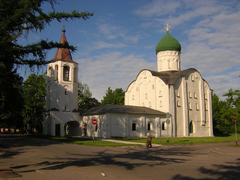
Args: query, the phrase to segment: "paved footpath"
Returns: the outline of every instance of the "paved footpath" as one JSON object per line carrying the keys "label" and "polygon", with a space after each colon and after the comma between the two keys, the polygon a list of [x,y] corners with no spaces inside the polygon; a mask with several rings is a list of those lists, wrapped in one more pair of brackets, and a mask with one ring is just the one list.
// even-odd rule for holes
{"label": "paved footpath", "polygon": [[0,179],[23,180],[75,180],[79,179],[88,180],[102,180],[106,179],[111,180],[117,179],[132,180],[171,179],[175,180],[212,179],[239,179],[240,175],[240,147],[234,146],[234,143],[193,145],[169,146],[155,147],[147,150],[144,146],[114,147],[99,147],[85,146],[70,144],[66,144],[48,140],[28,137],[0,137]]}
{"label": "paved footpath", "polygon": [[[111,142],[120,143],[134,145],[139,145],[146,146],[146,143],[134,142],[126,141],[122,140],[108,139],[104,139],[101,141],[106,141]],[[153,147],[159,147],[163,145],[157,144],[152,144]]]}

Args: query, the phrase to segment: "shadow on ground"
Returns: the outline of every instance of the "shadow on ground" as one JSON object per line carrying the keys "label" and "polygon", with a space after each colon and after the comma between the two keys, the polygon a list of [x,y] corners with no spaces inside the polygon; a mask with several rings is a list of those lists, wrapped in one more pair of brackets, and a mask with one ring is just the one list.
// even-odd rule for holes
{"label": "shadow on ground", "polygon": [[240,178],[240,159],[236,159],[238,160],[234,162],[230,162],[223,165],[213,165],[215,166],[211,169],[205,168],[206,167],[201,167],[199,168],[199,172],[207,176],[209,176],[209,178],[196,178],[185,176],[183,176],[179,174],[173,177],[172,180],[239,180]]}
{"label": "shadow on ground", "polygon": [[32,172],[38,170],[54,170],[63,169],[69,167],[81,167],[94,166],[107,165],[119,167],[129,170],[132,170],[138,167],[145,166],[149,166],[151,167],[165,165],[173,163],[184,163],[187,159],[186,157],[190,156],[190,149],[183,148],[179,148],[163,149],[156,148],[149,150],[146,149],[142,150],[138,150],[131,148],[127,148],[126,152],[122,153],[115,153],[105,150],[103,150],[97,153],[91,154],[67,154],[62,157],[56,157],[54,158],[50,157],[45,161],[40,162],[33,164],[24,164],[10,167],[16,171],[16,172],[21,173]]}
{"label": "shadow on ground", "polygon": [[4,137],[0,137],[0,148],[20,147],[29,146],[44,146],[54,144],[60,144],[61,142],[50,140],[46,138],[48,137],[43,138],[43,137],[38,138],[33,136],[34,137],[28,136],[2,136]]}

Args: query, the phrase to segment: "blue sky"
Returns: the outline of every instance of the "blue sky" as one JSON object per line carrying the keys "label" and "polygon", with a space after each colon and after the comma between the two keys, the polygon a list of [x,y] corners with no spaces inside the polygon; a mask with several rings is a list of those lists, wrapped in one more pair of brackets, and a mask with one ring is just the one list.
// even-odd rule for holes
{"label": "blue sky", "polygon": [[[75,61],[79,62],[79,72],[78,76],[79,80],[89,85],[94,97],[100,100],[108,87],[116,88],[120,87],[125,90],[128,85],[136,76],[141,69],[147,68],[156,70],[156,63],[155,46],[164,34],[164,25],[169,22],[172,27],[170,32],[182,44],[182,69],[193,67],[199,70],[204,78],[208,81],[212,89],[220,96],[230,88],[236,89],[240,89],[240,17],[240,1],[236,0],[210,0],[171,0],[167,1],[163,0],[123,0],[119,1],[109,0],[64,0],[58,2],[55,8],[58,11],[70,11],[74,10],[94,12],[94,16],[87,20],[79,20],[56,22],[51,23],[44,31],[30,33],[24,37],[23,42],[34,42],[40,39],[46,39],[58,41],[61,33],[62,26],[64,25],[66,30],[66,35],[70,44],[77,46],[77,50],[72,55]],[[47,59],[52,59],[56,50],[48,52]],[[21,73],[25,76],[30,73],[21,69]],[[43,6],[47,10],[52,10],[48,4]]]}

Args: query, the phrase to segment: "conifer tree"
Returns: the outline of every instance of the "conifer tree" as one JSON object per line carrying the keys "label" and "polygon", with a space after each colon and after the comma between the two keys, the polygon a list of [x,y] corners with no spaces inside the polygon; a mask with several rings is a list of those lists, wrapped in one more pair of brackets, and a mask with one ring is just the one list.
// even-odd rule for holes
{"label": "conifer tree", "polygon": [[[46,58],[46,52],[50,49],[60,47],[65,47],[74,50],[74,46],[62,45],[56,42],[44,40],[30,44],[21,44],[19,40],[22,37],[32,31],[39,32],[41,31],[54,20],[58,21],[76,19],[81,19],[85,20],[94,14],[87,12],[80,12],[76,11],[68,12],[58,12],[54,10],[55,0],[0,0],[0,127],[13,126],[13,118],[12,117],[17,116],[16,112],[19,112],[19,108],[23,107],[20,103],[16,105],[16,102],[11,97],[18,99],[22,99],[21,91],[18,86],[21,85],[21,78],[16,72],[18,65],[26,65],[30,66],[47,64],[49,62]],[[43,5],[47,5],[51,6],[53,11],[49,12],[43,9]],[[9,89],[13,89],[12,93]]]}

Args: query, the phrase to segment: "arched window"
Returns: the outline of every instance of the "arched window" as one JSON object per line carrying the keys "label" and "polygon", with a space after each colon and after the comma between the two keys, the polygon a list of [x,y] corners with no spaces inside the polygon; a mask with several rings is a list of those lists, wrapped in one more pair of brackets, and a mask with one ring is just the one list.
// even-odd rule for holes
{"label": "arched window", "polygon": [[65,81],[69,81],[69,78],[70,70],[69,66],[66,66],[66,64],[63,68],[63,80]]}
{"label": "arched window", "polygon": [[162,127],[161,125],[162,129],[162,130],[166,130],[166,122],[164,122],[166,121],[162,122]]}
{"label": "arched window", "polygon": [[132,123],[132,131],[136,131],[136,123]]}
{"label": "arched window", "polygon": [[58,80],[58,65],[55,65],[55,80]]}
{"label": "arched window", "polygon": [[49,73],[50,77],[54,77],[54,71],[52,67],[49,67]]}
{"label": "arched window", "polygon": [[151,123],[149,121],[147,125],[147,130],[150,131],[151,129]]}
{"label": "arched window", "polygon": [[194,122],[190,121],[189,126],[189,134],[192,134],[193,132],[193,123]]}

